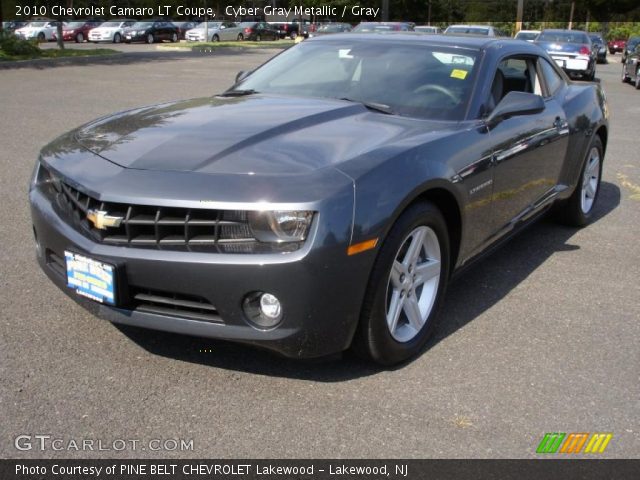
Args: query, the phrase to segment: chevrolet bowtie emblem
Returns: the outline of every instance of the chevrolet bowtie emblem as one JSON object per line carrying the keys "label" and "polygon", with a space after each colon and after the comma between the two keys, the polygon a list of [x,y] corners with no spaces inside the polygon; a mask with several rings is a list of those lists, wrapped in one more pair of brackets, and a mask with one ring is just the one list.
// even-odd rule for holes
{"label": "chevrolet bowtie emblem", "polygon": [[94,224],[95,228],[100,229],[106,229],[110,227],[119,227],[124,218],[120,216],[114,216],[108,215],[108,212],[99,210],[89,209],[86,216],[87,220]]}

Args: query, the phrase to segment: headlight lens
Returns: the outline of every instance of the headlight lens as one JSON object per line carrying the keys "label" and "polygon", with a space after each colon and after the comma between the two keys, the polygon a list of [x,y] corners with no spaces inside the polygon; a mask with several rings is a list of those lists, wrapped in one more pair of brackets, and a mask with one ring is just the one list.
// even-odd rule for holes
{"label": "headlight lens", "polygon": [[305,240],[309,230],[313,217],[313,211],[251,211],[248,215],[249,223],[255,238],[261,242],[299,242]]}

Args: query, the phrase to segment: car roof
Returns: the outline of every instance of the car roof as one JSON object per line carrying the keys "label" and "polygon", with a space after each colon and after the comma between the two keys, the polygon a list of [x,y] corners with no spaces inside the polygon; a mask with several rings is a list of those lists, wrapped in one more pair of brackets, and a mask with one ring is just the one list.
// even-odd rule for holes
{"label": "car roof", "polygon": [[330,42],[342,39],[360,39],[373,42],[377,40],[388,42],[403,42],[435,46],[440,46],[464,48],[468,49],[483,50],[490,48],[500,49],[504,51],[516,51],[524,53],[538,54],[543,53],[542,49],[538,46],[528,42],[517,41],[507,37],[465,36],[467,35],[428,35],[418,32],[379,32],[377,33],[343,33],[326,36],[321,36],[315,37],[309,40],[315,42]]}
{"label": "car roof", "polygon": [[584,34],[588,33],[582,30],[570,29],[572,30],[566,29],[544,29],[542,32],[558,33],[563,32],[586,33]]}

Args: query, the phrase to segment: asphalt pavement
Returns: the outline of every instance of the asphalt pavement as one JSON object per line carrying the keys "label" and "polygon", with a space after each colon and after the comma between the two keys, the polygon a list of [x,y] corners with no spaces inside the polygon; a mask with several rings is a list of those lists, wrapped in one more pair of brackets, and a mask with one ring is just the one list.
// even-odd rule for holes
{"label": "asphalt pavement", "polygon": [[[23,458],[304,457],[501,457],[532,458],[545,432],[613,432],[605,457],[640,457],[640,163],[638,153],[638,122],[640,118],[640,91],[620,82],[619,54],[597,70],[611,109],[611,128],[596,222],[578,231],[543,220],[476,265],[450,287],[438,335],[417,359],[397,369],[381,370],[351,357],[324,363],[291,361],[241,345],[112,325],[89,314],[56,288],[36,265],[27,197],[28,182],[39,148],[67,130],[110,112],[147,104],[214,94],[230,86],[237,71],[256,67],[276,52],[250,49],[242,54],[218,52],[196,55],[118,56],[107,61],[87,61],[80,65],[46,65],[0,70],[0,241],[0,457]],[[89,439],[115,448],[117,440],[139,440],[138,449],[74,451],[63,446]],[[192,441],[192,449],[151,450],[152,439]],[[39,449],[38,433],[62,440],[63,450]],[[17,450],[14,439],[27,434],[33,441],[30,449]]]}

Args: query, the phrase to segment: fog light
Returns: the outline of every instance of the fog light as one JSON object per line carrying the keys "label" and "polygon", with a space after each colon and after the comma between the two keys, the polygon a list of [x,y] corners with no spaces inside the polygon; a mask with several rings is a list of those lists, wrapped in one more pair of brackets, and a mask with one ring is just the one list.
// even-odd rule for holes
{"label": "fog light", "polygon": [[283,315],[281,303],[278,298],[271,294],[260,292],[255,292],[246,296],[243,303],[243,309],[248,320],[255,326],[264,329],[274,328],[281,320]]}
{"label": "fog light", "polygon": [[266,293],[260,296],[260,309],[262,314],[268,318],[273,319],[279,319],[281,315],[281,308],[280,301],[273,295]]}

